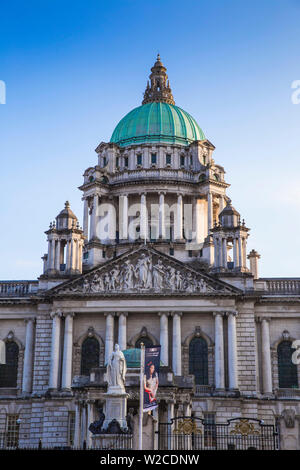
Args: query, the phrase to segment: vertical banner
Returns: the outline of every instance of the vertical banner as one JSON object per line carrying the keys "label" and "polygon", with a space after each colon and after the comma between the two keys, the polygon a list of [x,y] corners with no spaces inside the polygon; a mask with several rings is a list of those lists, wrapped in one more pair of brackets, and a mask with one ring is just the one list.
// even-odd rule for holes
{"label": "vertical banner", "polygon": [[159,382],[159,374],[160,358],[161,346],[156,346],[149,348],[145,348],[144,378],[144,398],[143,411],[146,412],[154,409],[158,406],[156,398]]}

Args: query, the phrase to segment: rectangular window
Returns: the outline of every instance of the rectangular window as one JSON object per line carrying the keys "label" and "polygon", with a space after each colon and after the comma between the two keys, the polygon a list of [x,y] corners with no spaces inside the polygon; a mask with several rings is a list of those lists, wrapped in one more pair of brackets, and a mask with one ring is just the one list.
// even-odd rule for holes
{"label": "rectangular window", "polygon": [[193,254],[192,250],[188,250],[188,256],[191,257],[193,256]]}
{"label": "rectangular window", "polygon": [[9,414],[7,415],[6,428],[6,441],[5,446],[8,447],[13,448],[17,448],[19,443],[19,415],[13,414]]}
{"label": "rectangular window", "polygon": [[180,157],[180,166],[183,167],[185,166],[185,158],[182,154]]}
{"label": "rectangular window", "polygon": [[75,413],[74,411],[70,411],[69,413],[68,424],[68,442],[70,446],[73,446],[74,444],[75,426]]}
{"label": "rectangular window", "polygon": [[116,157],[116,166],[118,169],[119,165],[119,157]]}
{"label": "rectangular window", "polygon": [[142,165],[142,156],[143,155],[139,154],[137,156],[137,165]]}
{"label": "rectangular window", "polygon": [[170,248],[169,251],[169,253],[172,257],[174,254],[174,248]]}
{"label": "rectangular window", "polygon": [[190,156],[190,164],[192,167],[193,163],[193,158],[194,157]]}
{"label": "rectangular window", "polygon": [[106,258],[106,252],[104,249],[102,252],[102,257],[105,258]]}
{"label": "rectangular window", "polygon": [[124,160],[124,167],[127,168],[128,168],[128,157],[125,157]]}
{"label": "rectangular window", "polygon": [[166,165],[171,165],[171,154],[166,154]]}
{"label": "rectangular window", "polygon": [[151,163],[152,165],[156,165],[157,161],[157,157],[156,153],[152,153],[151,156]]}
{"label": "rectangular window", "polygon": [[107,161],[106,157],[103,157],[103,167],[105,167],[107,163]]}

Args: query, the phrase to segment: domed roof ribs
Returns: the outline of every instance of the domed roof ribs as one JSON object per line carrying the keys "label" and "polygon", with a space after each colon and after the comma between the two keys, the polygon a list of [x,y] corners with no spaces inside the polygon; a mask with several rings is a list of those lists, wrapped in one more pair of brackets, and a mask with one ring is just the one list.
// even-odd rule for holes
{"label": "domed roof ribs", "polygon": [[154,65],[151,69],[150,80],[150,86],[148,81],[144,96],[143,105],[148,103],[157,102],[164,102],[170,104],[175,105],[175,103],[169,83],[168,77],[166,73],[166,69],[161,62],[160,56],[158,53],[157,59]]}

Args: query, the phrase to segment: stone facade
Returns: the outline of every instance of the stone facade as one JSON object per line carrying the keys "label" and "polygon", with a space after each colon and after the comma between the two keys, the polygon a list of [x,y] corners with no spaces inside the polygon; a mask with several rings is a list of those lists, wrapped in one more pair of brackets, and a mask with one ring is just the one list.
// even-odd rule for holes
{"label": "stone facade", "polygon": [[[264,279],[258,275],[258,253],[253,250],[248,256],[250,269],[247,265],[247,239],[250,233],[226,194],[225,170],[212,159],[214,147],[207,139],[184,145],[157,142],[119,147],[117,143],[102,143],[97,147],[98,163],[85,171],[83,185],[83,229],[67,203],[47,232],[48,252],[44,257],[43,273],[37,281],[0,281],[0,339],[5,342],[9,362],[11,346],[18,350],[15,366],[10,364],[8,379],[1,379],[8,369],[0,364],[0,446],[63,446],[93,446],[88,428],[103,405],[107,386],[104,375],[106,359],[117,341],[123,349],[135,348],[139,340],[162,346],[162,365],[158,397],[159,407],[153,414],[157,423],[166,422],[177,416],[193,416],[222,424],[233,418],[253,418],[278,427],[281,449],[300,449],[300,364],[291,370],[288,364],[280,365],[280,345],[290,345],[300,337],[300,279]],[[158,102],[174,103],[160,58],[152,70],[151,83],[145,93],[145,103]],[[129,394],[128,407],[133,414],[137,410],[139,370],[131,367],[126,378],[126,390]],[[94,339],[97,346],[96,361],[87,373],[83,373],[85,360],[87,339]],[[202,356],[197,359],[197,340],[201,340]],[[293,374],[293,381],[286,381],[287,369]],[[195,365],[198,359],[204,365],[200,371]]]}

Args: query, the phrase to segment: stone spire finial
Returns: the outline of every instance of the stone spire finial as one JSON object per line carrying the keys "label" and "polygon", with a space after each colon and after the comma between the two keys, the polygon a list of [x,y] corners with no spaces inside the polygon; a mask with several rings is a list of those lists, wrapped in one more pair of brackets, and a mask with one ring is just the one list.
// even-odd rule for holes
{"label": "stone spire finial", "polygon": [[66,209],[70,208],[70,204],[69,201],[66,201],[65,203],[65,207]]}
{"label": "stone spire finial", "polygon": [[150,80],[150,87],[148,83],[145,90],[143,104],[154,102],[164,102],[169,104],[176,105],[175,104],[171,89],[169,85],[168,77],[166,73],[166,69],[161,61],[160,55],[158,52],[156,61],[154,65],[151,69]]}

